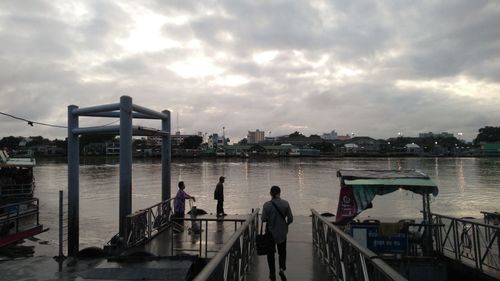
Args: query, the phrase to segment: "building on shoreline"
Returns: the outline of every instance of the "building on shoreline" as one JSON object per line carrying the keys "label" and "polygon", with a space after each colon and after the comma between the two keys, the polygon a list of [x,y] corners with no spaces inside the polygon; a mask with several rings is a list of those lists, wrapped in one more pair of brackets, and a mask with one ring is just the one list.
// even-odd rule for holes
{"label": "building on shoreline", "polygon": [[323,133],[321,137],[324,140],[336,140],[338,137],[337,131],[333,130],[329,133]]}
{"label": "building on shoreline", "polygon": [[247,140],[249,144],[254,144],[259,143],[265,140],[265,135],[264,131],[260,131],[259,129],[256,129],[256,131],[248,131]]}

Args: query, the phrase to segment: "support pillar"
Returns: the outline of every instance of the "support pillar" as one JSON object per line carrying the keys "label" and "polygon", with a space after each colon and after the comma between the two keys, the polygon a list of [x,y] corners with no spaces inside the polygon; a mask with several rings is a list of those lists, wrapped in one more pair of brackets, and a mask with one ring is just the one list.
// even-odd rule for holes
{"label": "support pillar", "polygon": [[433,233],[432,218],[430,211],[430,201],[429,194],[423,194],[423,214],[425,226],[424,228],[423,239],[423,252],[424,256],[430,256],[433,250],[433,244],[432,237]]}
{"label": "support pillar", "polygon": [[162,164],[162,201],[166,200],[171,198],[171,170],[170,172],[171,164],[171,117],[170,111],[166,110],[162,111],[168,117],[166,119],[162,119],[162,131],[168,132],[168,136],[162,135],[162,148],[161,152]]}
{"label": "support pillar", "polygon": [[73,104],[68,107],[68,145],[67,149],[68,169],[68,239],[68,256],[76,256],[79,250],[79,136],[73,133],[73,129],[79,128],[79,120],[77,115],[73,114],[73,110],[79,108]]}
{"label": "support pillar", "polygon": [[120,187],[119,216],[119,236],[122,238],[126,238],[126,216],[131,214],[132,208],[132,137],[133,133],[132,124],[132,98],[128,96],[122,96],[120,100],[120,176],[119,183]]}

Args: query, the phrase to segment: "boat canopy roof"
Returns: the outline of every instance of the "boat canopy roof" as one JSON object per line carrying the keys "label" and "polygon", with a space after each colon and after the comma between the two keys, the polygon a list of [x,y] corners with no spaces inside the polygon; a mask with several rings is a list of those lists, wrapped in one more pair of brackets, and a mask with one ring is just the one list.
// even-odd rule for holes
{"label": "boat canopy roof", "polygon": [[438,191],[438,187],[429,177],[429,176],[418,170],[349,170],[339,170],[336,176],[340,178],[344,185],[349,186],[365,187],[370,189],[377,188],[395,187],[411,191],[418,194],[432,194],[437,197]]}
{"label": "boat canopy roof", "polygon": [[11,158],[6,151],[0,150],[0,167],[28,167],[26,168],[34,167],[36,164],[35,159],[29,158]]}
{"label": "boat canopy roof", "polygon": [[336,219],[336,223],[344,223],[355,217],[364,210],[372,207],[372,201],[376,195],[384,195],[402,189],[408,190],[421,195],[425,203],[428,194],[438,195],[438,188],[426,174],[416,170],[338,170],[337,175],[341,181],[341,187],[338,204]]}

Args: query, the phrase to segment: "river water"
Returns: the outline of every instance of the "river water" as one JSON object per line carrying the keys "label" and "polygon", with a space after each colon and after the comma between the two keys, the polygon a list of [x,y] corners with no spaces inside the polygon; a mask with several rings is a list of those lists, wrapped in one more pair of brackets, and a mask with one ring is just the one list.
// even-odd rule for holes
{"label": "river water", "polygon": [[[269,199],[269,190],[272,185],[279,185],[282,190],[282,198],[289,200],[294,215],[309,215],[311,208],[324,212],[335,213],[339,194],[339,181],[335,174],[338,169],[352,168],[363,169],[418,169],[429,175],[439,188],[439,196],[431,198],[431,210],[436,213],[461,217],[466,216],[481,217],[480,211],[500,211],[500,158],[347,158],[335,159],[313,158],[281,158],[266,160],[242,159],[199,159],[193,160],[175,159],[171,166],[172,182],[172,196],[177,190],[177,182],[181,180],[186,183],[186,192],[196,197],[196,206],[210,213],[215,211],[216,203],[213,199],[213,191],[220,175],[225,175],[225,213],[240,214],[249,213],[252,208],[261,208],[262,204]],[[118,231],[119,173],[118,158],[100,159],[83,159],[80,168],[80,248],[91,246],[102,246]],[[40,160],[34,170],[37,186],[36,195],[40,200],[41,223],[51,230],[38,236],[53,245],[57,245],[58,230],[58,190],[67,191],[67,165],[63,162],[55,160]],[[159,159],[135,159],[133,167],[133,211],[161,202],[161,165]],[[405,218],[420,217],[421,197],[408,191],[399,191],[388,195],[376,197],[373,203],[373,209],[363,212],[363,216],[375,216]]]}

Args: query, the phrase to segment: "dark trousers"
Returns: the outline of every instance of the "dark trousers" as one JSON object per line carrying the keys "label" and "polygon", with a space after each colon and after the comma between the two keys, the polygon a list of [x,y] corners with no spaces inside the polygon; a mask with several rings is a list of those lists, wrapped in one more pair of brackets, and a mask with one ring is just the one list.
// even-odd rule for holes
{"label": "dark trousers", "polygon": [[[275,243],[273,247],[277,247],[279,258],[279,268],[285,270],[286,268],[286,241],[285,241],[281,243]],[[276,274],[275,271],[275,257],[274,250],[272,253],[267,255],[267,259],[270,272],[270,275],[273,276]]]}
{"label": "dark trousers", "polygon": [[182,225],[184,224],[184,219],[185,215],[184,212],[181,212],[175,211],[173,217],[176,218],[176,222]]}
{"label": "dark trousers", "polygon": [[223,204],[223,200],[217,200],[216,215],[222,214],[224,213]]}

